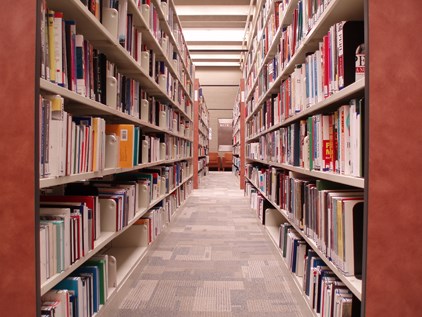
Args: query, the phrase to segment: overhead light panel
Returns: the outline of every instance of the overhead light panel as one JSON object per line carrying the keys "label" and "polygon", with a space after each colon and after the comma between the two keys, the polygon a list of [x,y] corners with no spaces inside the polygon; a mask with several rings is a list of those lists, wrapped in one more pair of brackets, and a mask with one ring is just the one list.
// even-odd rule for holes
{"label": "overhead light panel", "polygon": [[238,42],[243,40],[244,33],[244,29],[184,29],[183,33],[186,41],[189,42],[222,42],[220,43],[229,42]]}

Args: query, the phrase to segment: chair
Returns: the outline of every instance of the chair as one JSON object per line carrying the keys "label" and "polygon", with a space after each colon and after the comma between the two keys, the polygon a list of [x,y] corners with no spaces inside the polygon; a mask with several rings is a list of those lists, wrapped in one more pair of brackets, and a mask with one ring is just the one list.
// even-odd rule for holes
{"label": "chair", "polygon": [[219,171],[220,171],[221,165],[221,161],[218,153],[216,152],[210,152],[209,155],[209,161],[208,165],[209,169],[214,168],[215,168]]}
{"label": "chair", "polygon": [[222,168],[224,172],[226,168],[229,168],[230,171],[232,168],[233,159],[232,152],[225,152],[222,159]]}

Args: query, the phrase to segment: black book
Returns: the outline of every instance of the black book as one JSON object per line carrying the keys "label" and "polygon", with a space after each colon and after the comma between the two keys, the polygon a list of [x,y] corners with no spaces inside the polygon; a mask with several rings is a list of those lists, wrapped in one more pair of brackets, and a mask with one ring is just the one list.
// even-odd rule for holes
{"label": "black book", "polygon": [[337,40],[339,76],[339,90],[355,82],[355,59],[357,47],[364,42],[364,21],[344,21],[337,24]]}

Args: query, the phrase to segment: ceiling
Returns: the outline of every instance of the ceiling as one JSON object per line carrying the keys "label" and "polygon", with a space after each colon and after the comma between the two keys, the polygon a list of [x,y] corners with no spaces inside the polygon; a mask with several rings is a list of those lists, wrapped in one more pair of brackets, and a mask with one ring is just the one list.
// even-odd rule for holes
{"label": "ceiling", "polygon": [[244,48],[242,45],[245,33],[245,27],[250,11],[251,4],[255,4],[255,0],[173,0],[176,6],[176,10],[181,22],[184,34],[193,62],[197,66],[240,66],[240,55]]}

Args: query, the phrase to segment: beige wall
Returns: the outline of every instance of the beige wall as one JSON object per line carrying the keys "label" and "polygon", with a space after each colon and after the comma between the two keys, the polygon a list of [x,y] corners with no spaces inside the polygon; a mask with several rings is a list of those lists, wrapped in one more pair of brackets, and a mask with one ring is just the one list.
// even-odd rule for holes
{"label": "beige wall", "polygon": [[210,126],[212,130],[212,138],[210,141],[210,152],[215,152],[218,148],[218,118],[231,119],[232,117],[232,111],[235,101],[241,74],[239,67],[197,67],[195,71],[195,77],[199,79],[210,115]]}

